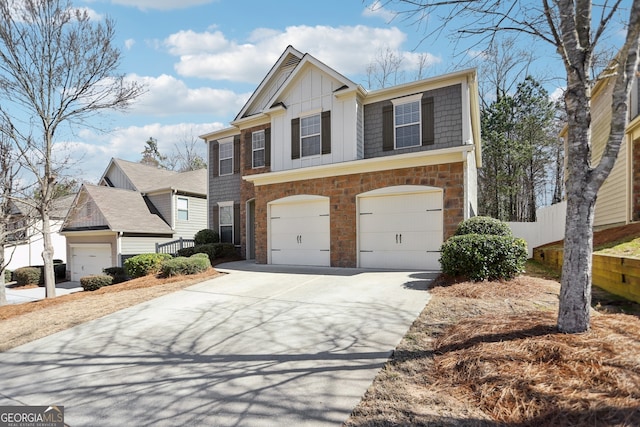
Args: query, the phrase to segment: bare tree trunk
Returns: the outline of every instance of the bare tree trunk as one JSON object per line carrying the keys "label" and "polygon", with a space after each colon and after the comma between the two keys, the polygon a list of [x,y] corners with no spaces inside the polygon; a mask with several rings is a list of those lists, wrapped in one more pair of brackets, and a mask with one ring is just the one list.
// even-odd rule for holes
{"label": "bare tree trunk", "polygon": [[42,252],[44,281],[46,296],[48,298],[56,297],[55,279],[53,262],[54,250],[52,242],[50,220],[48,213],[44,213],[42,216],[42,227],[43,243],[44,247]]}
{"label": "bare tree trunk", "polygon": [[[0,306],[8,304],[7,303],[5,281],[4,268],[3,268],[1,269],[0,270]],[[5,259],[4,254],[4,245],[0,247],[0,266],[4,266]]]}

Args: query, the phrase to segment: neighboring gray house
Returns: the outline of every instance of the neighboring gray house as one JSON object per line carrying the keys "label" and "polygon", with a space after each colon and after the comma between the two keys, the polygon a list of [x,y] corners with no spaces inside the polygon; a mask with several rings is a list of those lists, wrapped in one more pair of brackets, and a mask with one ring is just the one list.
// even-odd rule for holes
{"label": "neighboring gray house", "polygon": [[373,91],[368,91],[312,56],[289,46],[268,73],[228,128],[200,136],[208,143],[209,163],[209,227],[220,231],[221,240],[236,243],[246,258],[261,263],[377,268],[439,269],[439,250],[443,240],[452,235],[460,221],[475,215],[477,194],[476,168],[481,166],[480,117],[476,70],[470,69]]}
{"label": "neighboring gray house", "polygon": [[206,169],[181,173],[113,158],[97,185],[83,184],[66,219],[61,232],[67,239],[67,269],[70,280],[76,280],[85,275],[101,273],[104,267],[122,266],[124,259],[137,254],[155,252],[156,243],[164,243],[181,238],[192,239],[197,231],[207,228]]}

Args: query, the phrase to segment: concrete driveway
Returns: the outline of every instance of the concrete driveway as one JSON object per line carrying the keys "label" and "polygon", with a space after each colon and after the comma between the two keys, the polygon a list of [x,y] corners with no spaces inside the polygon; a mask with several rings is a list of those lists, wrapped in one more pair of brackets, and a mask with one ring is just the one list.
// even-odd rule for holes
{"label": "concrete driveway", "polygon": [[0,405],[61,405],[65,407],[65,420],[68,426],[312,426],[339,425],[345,421],[399,341],[429,300],[426,287],[436,273],[414,272],[377,272],[349,269],[260,266],[247,262],[224,264],[217,268],[228,274],[73,328],[0,354]]}

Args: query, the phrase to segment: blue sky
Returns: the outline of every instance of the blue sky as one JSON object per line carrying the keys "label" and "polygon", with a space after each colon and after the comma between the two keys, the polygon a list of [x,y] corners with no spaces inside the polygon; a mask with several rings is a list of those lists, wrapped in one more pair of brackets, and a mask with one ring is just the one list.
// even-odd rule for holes
{"label": "blue sky", "polygon": [[[111,157],[139,161],[146,139],[156,137],[161,152],[168,155],[178,143],[227,126],[286,47],[291,45],[303,52],[307,52],[348,77],[366,87],[366,68],[382,50],[391,49],[401,56],[406,80],[414,80],[417,59],[420,54],[427,55],[429,65],[425,75],[430,76],[456,70],[464,56],[452,57],[452,46],[445,36],[420,42],[424,35],[422,29],[394,17],[391,12],[380,5],[354,0],[326,0],[315,2],[295,0],[249,1],[234,0],[75,0],[74,6],[87,8],[95,19],[102,19],[107,15],[116,20],[117,42],[124,54],[120,72],[146,85],[148,91],[127,112],[100,116],[97,126],[109,132],[101,133],[90,127],[75,130],[73,137],[66,141],[73,150],[75,158],[82,156],[83,160],[75,172],[78,178],[93,182],[101,175]],[[547,68],[553,52],[549,50],[549,58],[544,64]]]}

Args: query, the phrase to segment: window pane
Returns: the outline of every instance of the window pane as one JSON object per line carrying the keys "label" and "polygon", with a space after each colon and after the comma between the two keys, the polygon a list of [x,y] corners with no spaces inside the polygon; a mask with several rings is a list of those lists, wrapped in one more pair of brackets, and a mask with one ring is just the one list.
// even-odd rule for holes
{"label": "window pane", "polygon": [[224,160],[220,160],[220,168],[219,175],[223,175],[232,174],[233,170],[233,160],[231,159],[226,159]]}
{"label": "window pane", "polygon": [[177,201],[177,208],[180,210],[188,210],[188,199],[182,198],[178,198]]}
{"label": "window pane", "polygon": [[262,167],[265,165],[264,158],[265,154],[264,149],[260,149],[260,150],[253,151],[253,168]]}
{"label": "window pane", "polygon": [[320,147],[321,149],[320,140],[320,135],[308,137],[306,138],[302,138],[301,145],[302,143],[302,157],[316,155],[320,154]]}
{"label": "window pane", "polygon": [[402,148],[420,145],[420,132],[419,125],[410,125],[396,128],[396,148]]}
{"label": "window pane", "polygon": [[220,226],[220,241],[223,243],[233,243],[233,227],[231,226]]}
{"label": "window pane", "polygon": [[188,211],[186,210],[178,210],[178,219],[181,220],[188,220]]}
{"label": "window pane", "polygon": [[233,144],[231,143],[224,143],[219,145],[220,160],[221,159],[231,158],[233,154]]}
{"label": "window pane", "polygon": [[413,102],[405,104],[397,105],[395,111],[395,122],[396,126],[398,126],[415,123],[419,123],[420,117],[420,103],[416,101],[417,102]]}
{"label": "window pane", "polygon": [[219,221],[220,225],[232,225],[233,223],[233,207],[231,206],[223,206],[219,207]]}
{"label": "window pane", "polygon": [[300,122],[301,130],[301,136],[303,137],[320,133],[321,125],[321,120],[320,115],[317,115],[309,117],[301,118]]}
{"label": "window pane", "polygon": [[254,150],[264,148],[265,146],[265,136],[264,131],[260,131],[262,132],[256,132],[252,134],[252,146]]}

